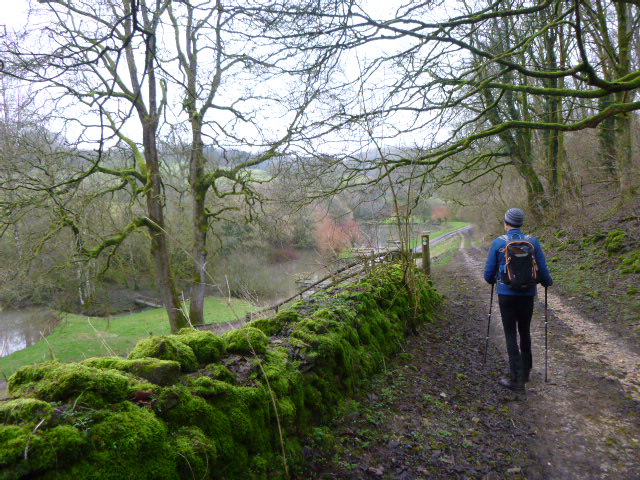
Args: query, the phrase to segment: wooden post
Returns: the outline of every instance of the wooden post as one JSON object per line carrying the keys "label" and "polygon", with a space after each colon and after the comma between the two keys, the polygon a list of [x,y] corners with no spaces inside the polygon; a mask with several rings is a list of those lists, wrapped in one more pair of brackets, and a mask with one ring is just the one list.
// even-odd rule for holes
{"label": "wooden post", "polygon": [[427,276],[430,276],[431,271],[430,270],[430,259],[429,238],[429,234],[422,234],[422,268]]}

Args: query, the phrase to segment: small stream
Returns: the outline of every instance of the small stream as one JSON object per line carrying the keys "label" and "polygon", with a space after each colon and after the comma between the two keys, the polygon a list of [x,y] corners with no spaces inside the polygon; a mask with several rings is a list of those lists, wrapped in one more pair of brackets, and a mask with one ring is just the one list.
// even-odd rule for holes
{"label": "small stream", "polygon": [[32,307],[30,308],[15,310],[6,310],[0,311],[0,357],[6,356],[14,352],[28,347],[36,343],[53,330],[59,321],[59,318],[55,312],[49,308],[39,307]]}

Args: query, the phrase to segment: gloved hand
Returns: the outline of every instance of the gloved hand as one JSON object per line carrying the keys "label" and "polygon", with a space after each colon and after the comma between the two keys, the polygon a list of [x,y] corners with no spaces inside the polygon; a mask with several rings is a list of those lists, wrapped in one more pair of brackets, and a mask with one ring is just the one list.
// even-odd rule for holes
{"label": "gloved hand", "polygon": [[487,280],[487,284],[488,283],[492,285],[494,285],[496,283],[497,279],[494,277],[489,280]]}
{"label": "gloved hand", "polygon": [[541,282],[542,286],[545,288],[547,288],[553,285],[553,281],[549,281],[551,282],[546,283],[548,282]]}

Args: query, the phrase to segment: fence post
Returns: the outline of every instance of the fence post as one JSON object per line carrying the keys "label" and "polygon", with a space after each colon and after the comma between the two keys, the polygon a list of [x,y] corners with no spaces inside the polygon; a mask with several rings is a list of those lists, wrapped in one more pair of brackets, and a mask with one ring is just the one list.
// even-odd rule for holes
{"label": "fence post", "polygon": [[431,270],[430,259],[429,238],[429,234],[422,234],[422,268],[427,276],[430,276]]}

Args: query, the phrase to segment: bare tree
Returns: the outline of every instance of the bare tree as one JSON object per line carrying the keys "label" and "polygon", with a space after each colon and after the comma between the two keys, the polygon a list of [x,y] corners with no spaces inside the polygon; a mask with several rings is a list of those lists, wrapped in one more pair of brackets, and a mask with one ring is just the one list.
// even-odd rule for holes
{"label": "bare tree", "polygon": [[[530,206],[535,212],[562,189],[562,133],[592,128],[615,118],[617,145],[616,165],[626,173],[618,178],[621,199],[626,202],[637,194],[640,184],[637,164],[630,156],[628,127],[633,112],[640,108],[633,94],[640,86],[640,73],[632,61],[633,43],[632,26],[637,19],[637,5],[632,2],[603,2],[602,12],[608,12],[605,19],[590,3],[550,0],[533,4],[517,0],[506,2],[465,2],[457,4],[458,14],[449,17],[439,5],[429,2],[411,1],[388,11],[369,8],[367,3],[350,5],[350,35],[340,44],[359,61],[360,90],[368,93],[368,109],[364,112],[360,101],[347,102],[334,120],[335,129],[362,121],[363,117],[384,115],[388,126],[386,137],[399,143],[413,142],[415,156],[386,161],[390,168],[417,163],[427,175],[453,162],[452,174],[464,174],[469,169],[491,172],[509,165],[516,166],[528,189]],[[537,149],[535,132],[542,132],[545,149]],[[546,160],[542,169],[534,161],[539,155]],[[600,48],[606,35],[613,48]],[[376,47],[385,54],[365,56]],[[603,49],[607,60],[613,68],[602,65]],[[442,180],[449,181],[454,177],[446,173]],[[594,108],[601,98],[601,109]]]}

